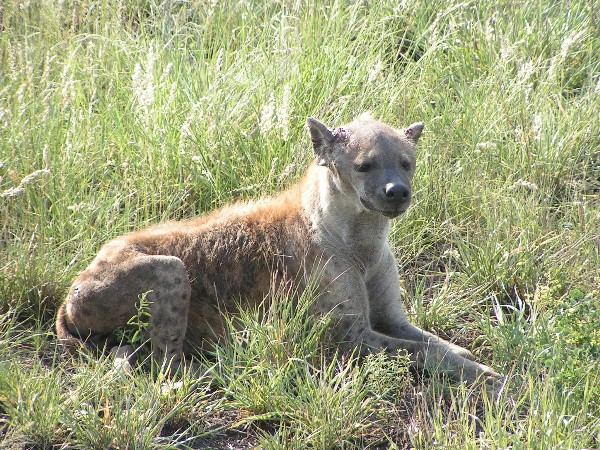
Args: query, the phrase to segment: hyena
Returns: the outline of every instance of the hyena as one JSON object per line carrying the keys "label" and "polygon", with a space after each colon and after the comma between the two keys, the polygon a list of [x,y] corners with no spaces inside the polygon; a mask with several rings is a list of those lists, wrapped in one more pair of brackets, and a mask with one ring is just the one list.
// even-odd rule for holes
{"label": "hyena", "polygon": [[177,364],[185,352],[218,341],[223,335],[225,327],[224,314],[234,314],[240,305],[256,305],[266,299],[275,279],[279,283],[290,282],[302,290],[307,278],[293,274],[318,272],[318,295],[314,305],[315,313],[329,313],[333,319],[331,334],[341,346],[356,348],[362,353],[384,350],[390,354],[406,349],[416,367],[441,369],[457,379],[472,383],[481,378],[495,384],[500,378],[492,369],[475,361],[470,352],[409,323],[402,303],[397,265],[388,241],[391,220],[405,212],[411,201],[411,185],[416,163],[415,147],[424,127],[422,123],[415,123],[403,129],[397,129],[363,114],[348,124],[332,129],[310,117],[307,124],[315,157],[300,182],[275,196],[245,203],[236,203],[194,219],[166,223],[119,237],[105,244],[87,269],[75,279],[58,314],[56,325],[59,340],[67,347],[109,335],[136,314],[136,303],[141,293],[146,293],[150,311],[149,336],[155,358]]}

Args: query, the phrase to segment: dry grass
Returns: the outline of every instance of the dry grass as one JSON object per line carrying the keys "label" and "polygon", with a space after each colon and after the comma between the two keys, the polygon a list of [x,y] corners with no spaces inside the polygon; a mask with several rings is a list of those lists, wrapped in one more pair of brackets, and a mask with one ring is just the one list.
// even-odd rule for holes
{"label": "dry grass", "polygon": [[[206,448],[210,447],[317,448],[598,448],[600,428],[600,196],[600,8],[594,1],[432,2],[296,2],[283,0],[260,2],[73,0],[61,2],[7,0],[0,7],[0,439],[2,448]],[[359,364],[350,355],[330,357],[320,325],[288,310],[283,300],[266,323],[250,310],[244,318],[248,339],[242,347],[236,337],[202,362],[203,371],[168,381],[158,368],[145,363],[128,375],[115,371],[106,355],[64,360],[56,351],[51,319],[72,278],[109,238],[157,221],[194,216],[235,199],[269,194],[296,179],[311,156],[303,125],[309,114],[336,125],[365,110],[397,126],[423,119],[427,126],[418,155],[415,204],[394,226],[391,239],[399,260],[407,307],[416,323],[466,345],[494,368],[510,376],[505,393],[495,402],[440,378],[407,372],[404,358],[377,357]]]}

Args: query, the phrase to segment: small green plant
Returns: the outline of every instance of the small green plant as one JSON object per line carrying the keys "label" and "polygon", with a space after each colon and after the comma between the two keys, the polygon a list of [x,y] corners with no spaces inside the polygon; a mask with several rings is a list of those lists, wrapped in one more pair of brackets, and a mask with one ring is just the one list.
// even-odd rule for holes
{"label": "small green plant", "polygon": [[136,303],[136,314],[129,319],[126,326],[122,329],[116,332],[116,338],[121,342],[129,344],[137,347],[143,344],[147,341],[147,331],[150,325],[151,315],[151,302],[148,298],[148,295],[154,291],[150,290],[140,294]]}

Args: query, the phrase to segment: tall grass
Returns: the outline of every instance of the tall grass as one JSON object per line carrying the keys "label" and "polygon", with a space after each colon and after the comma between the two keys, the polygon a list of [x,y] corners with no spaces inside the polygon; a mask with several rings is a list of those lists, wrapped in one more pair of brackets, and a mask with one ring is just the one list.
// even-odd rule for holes
{"label": "tall grass", "polygon": [[[427,448],[597,448],[600,435],[600,132],[600,7],[594,1],[395,1],[367,2],[88,0],[7,0],[0,5],[0,312],[0,434],[5,447],[91,446],[120,448],[261,446],[265,448],[389,446]],[[407,384],[404,359],[379,357],[359,363],[350,356],[332,356],[322,336],[322,324],[282,306],[266,317],[249,310],[243,317],[244,346],[234,331],[199,376],[188,373],[168,382],[159,370],[134,369],[131,375],[119,374],[107,357],[65,360],[56,353],[51,320],[70,283],[107,239],[157,221],[194,216],[234,200],[273,193],[297,179],[312,156],[303,123],[309,114],[335,126],[366,110],[397,127],[421,119],[427,126],[419,147],[414,202],[408,213],[394,223],[391,239],[400,267],[405,302],[414,322],[464,345],[494,368],[510,375],[505,392],[496,402],[442,380],[417,377]],[[295,329],[292,340],[276,340]]]}

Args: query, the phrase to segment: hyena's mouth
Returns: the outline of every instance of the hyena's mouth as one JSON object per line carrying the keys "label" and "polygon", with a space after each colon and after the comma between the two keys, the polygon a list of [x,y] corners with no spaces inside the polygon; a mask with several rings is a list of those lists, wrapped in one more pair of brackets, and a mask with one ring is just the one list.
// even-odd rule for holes
{"label": "hyena's mouth", "polygon": [[392,210],[382,210],[375,207],[371,202],[366,199],[359,197],[361,203],[365,208],[369,210],[383,215],[389,218],[394,218],[399,216],[405,212],[407,208],[400,208]]}

